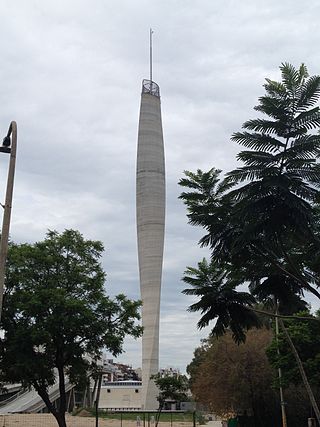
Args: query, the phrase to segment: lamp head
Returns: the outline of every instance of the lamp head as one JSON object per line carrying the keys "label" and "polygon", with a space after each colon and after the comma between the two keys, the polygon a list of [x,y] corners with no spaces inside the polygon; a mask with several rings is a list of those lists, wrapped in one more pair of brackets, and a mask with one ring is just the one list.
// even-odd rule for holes
{"label": "lamp head", "polygon": [[11,145],[11,141],[10,136],[5,136],[3,140],[2,146],[3,145],[5,147],[9,147]]}

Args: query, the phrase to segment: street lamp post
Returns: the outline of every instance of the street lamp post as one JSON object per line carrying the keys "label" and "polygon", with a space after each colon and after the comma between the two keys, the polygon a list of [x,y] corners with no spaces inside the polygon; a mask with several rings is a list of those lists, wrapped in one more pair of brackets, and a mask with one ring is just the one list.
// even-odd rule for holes
{"label": "street lamp post", "polygon": [[5,200],[5,204],[2,206],[4,210],[0,244],[0,321],[2,314],[2,308],[4,288],[5,271],[5,267],[7,255],[10,224],[12,202],[14,178],[16,157],[17,141],[17,124],[13,120],[10,124],[7,135],[3,140],[3,144],[0,148],[0,152],[9,153],[10,155],[7,184]]}

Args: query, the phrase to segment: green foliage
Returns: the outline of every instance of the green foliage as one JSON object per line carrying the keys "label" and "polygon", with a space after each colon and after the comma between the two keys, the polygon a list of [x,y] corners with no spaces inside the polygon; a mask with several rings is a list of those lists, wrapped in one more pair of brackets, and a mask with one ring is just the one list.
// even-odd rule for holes
{"label": "green foliage", "polygon": [[[138,415],[141,421],[145,420],[145,424],[150,424],[153,413],[147,412],[140,412],[136,411],[130,412],[107,412],[104,410],[99,410],[98,415],[99,419],[115,420],[119,422],[117,423],[121,425],[121,421],[131,421],[136,423]],[[161,415],[161,422],[171,423],[171,421],[174,423],[188,423],[188,425],[192,425],[193,417],[193,413],[189,413],[173,412],[163,412]],[[88,417],[95,417],[96,413],[95,409],[87,408],[86,410],[88,413]]]}
{"label": "green foliage", "polygon": [[[272,387],[275,373],[266,356],[266,351],[272,339],[272,333],[270,329],[263,328],[258,330],[252,329],[248,332],[246,342],[239,345],[235,344],[229,332],[220,338],[209,337],[200,348],[195,350],[194,357],[187,369],[190,374],[191,389],[194,399],[206,409],[224,418],[228,418],[237,412],[242,413],[246,410],[248,415],[253,418],[255,427],[281,427],[279,392]],[[284,390],[289,427],[300,427],[307,424],[307,419],[309,415],[309,399],[301,386],[289,385],[291,386]]]}
{"label": "green foliage", "polygon": [[[27,387],[33,386],[44,400],[50,410],[55,416],[64,414],[66,408],[64,382],[66,374],[75,385],[84,381],[88,373],[97,369],[97,363],[104,348],[116,356],[122,351],[123,340],[126,335],[140,337],[141,327],[135,324],[140,317],[138,313],[140,302],[130,300],[121,294],[112,299],[107,296],[104,289],[105,275],[100,263],[103,247],[100,241],[85,240],[79,232],[72,230],[67,230],[60,234],[55,231],[49,231],[44,241],[33,244],[11,244],[8,255],[3,312],[1,323],[4,335],[0,342],[1,380],[8,382],[20,382]],[[59,375],[61,399],[57,413],[49,399],[48,387],[56,381],[55,368]]]}
{"label": "green foliage", "polygon": [[197,370],[200,365],[204,360],[206,356],[207,344],[208,346],[209,340],[204,339],[202,340],[201,341],[201,346],[196,348],[194,351],[194,356],[192,360],[189,364],[186,369],[186,371],[189,376],[189,382],[191,389],[194,381]]}
{"label": "green foliage", "polygon": [[[221,171],[213,168],[206,172],[199,170],[195,173],[187,171],[179,183],[184,189],[180,197],[185,202],[189,224],[203,227],[205,234],[198,244],[210,247],[213,262],[206,267],[199,262],[198,269],[188,268],[183,280],[193,287],[183,293],[196,296],[200,299],[188,309],[201,312],[200,327],[207,325],[212,320],[217,320],[212,332],[220,335],[229,327],[237,341],[243,340],[246,329],[255,324],[250,310],[255,302],[265,303],[274,308],[274,299],[279,303],[281,312],[288,314],[307,307],[302,299],[306,290],[320,298],[317,288],[320,284],[319,206],[320,168],[318,162],[320,151],[320,112],[317,104],[320,94],[320,76],[310,77],[304,64],[298,69],[286,63],[280,67],[282,77],[281,83],[267,79],[264,86],[266,94],[259,98],[259,103],[255,108],[263,117],[244,122],[242,132],[233,133],[232,140],[244,146],[246,150],[240,152],[236,158],[244,165],[226,174],[223,180],[219,178]],[[238,291],[239,287],[249,284],[250,294]]]}
{"label": "green foliage", "polygon": [[254,297],[247,292],[241,292],[234,290],[238,284],[232,277],[213,260],[209,264],[204,258],[198,265],[198,269],[194,268],[188,267],[182,280],[193,287],[181,291],[185,294],[199,297],[198,301],[190,306],[188,310],[192,312],[200,311],[202,315],[197,325],[200,329],[208,325],[211,320],[218,318],[212,330],[213,335],[220,336],[224,334],[229,327],[232,332],[232,335],[235,341],[239,343],[245,341],[245,335],[244,330],[260,326],[259,320],[255,313],[248,308],[253,306],[255,302]]}
{"label": "green foliage", "polygon": [[157,374],[151,376],[152,381],[153,380],[159,391],[157,399],[159,403],[158,411],[156,417],[156,421],[155,426],[158,427],[159,422],[162,411],[167,400],[176,402],[177,403],[188,399],[187,393],[189,384],[186,376],[182,375],[173,375],[157,373]]}
{"label": "green foliage", "polygon": [[[319,323],[315,321],[313,322],[300,322],[292,319],[285,321],[286,327],[291,338],[298,352],[310,384],[317,388],[320,388],[320,336]],[[301,377],[293,355],[288,346],[287,341],[282,331],[278,336],[279,349],[280,355],[277,351],[277,341],[275,337],[267,350],[268,357],[271,364],[275,369],[282,368],[282,385],[287,387],[291,384],[297,385],[302,383]],[[298,313],[298,316],[311,316],[309,311]],[[277,379],[275,379],[275,385],[279,385]],[[318,315],[313,317],[319,317]]]}
{"label": "green foliage", "polygon": [[232,208],[230,200],[223,194],[228,187],[221,184],[219,176],[222,171],[213,168],[206,172],[199,170],[195,173],[184,171],[185,177],[179,181],[179,185],[190,190],[182,192],[179,198],[183,200],[187,208],[187,214],[190,224],[203,227],[208,233],[199,241],[201,246],[209,246],[212,248],[217,247],[217,256],[221,252],[225,255],[228,251],[229,244],[230,246],[228,221],[230,220],[230,215]]}
{"label": "green foliage", "polygon": [[271,336],[271,331],[264,329],[259,330],[253,329],[248,332],[247,342],[237,345],[233,340],[229,332],[219,339],[211,337],[207,343],[204,351],[205,355],[195,371],[192,380],[192,392],[195,399],[198,403],[202,404],[209,410],[222,417],[231,417],[232,413],[247,411],[250,415],[254,413],[256,425],[272,425],[276,418],[277,404],[277,395],[270,387],[273,378],[272,371],[265,354],[265,349],[270,342]]}
{"label": "green foliage", "polygon": [[232,140],[246,147],[250,151],[241,151],[237,157],[245,165],[228,173],[225,179],[226,183],[237,186],[229,195],[237,205],[237,214],[242,216],[243,234],[251,238],[263,233],[264,237],[274,239],[276,233],[280,237],[290,233],[296,235],[309,235],[312,224],[312,213],[311,204],[315,202],[319,196],[320,168],[317,162],[320,151],[320,135],[307,132],[319,129],[320,123],[320,114],[319,107],[315,105],[320,95],[320,76],[309,77],[306,67],[302,64],[298,71],[288,63],[281,65],[282,82],[277,82],[267,79],[265,85],[266,95],[259,98],[259,103],[254,109],[272,119],[261,118],[247,121],[243,125],[245,131],[233,134]]}
{"label": "green foliage", "polygon": [[159,407],[162,408],[166,400],[172,400],[170,401],[180,402],[188,399],[187,395],[188,387],[188,379],[183,375],[163,375],[160,373],[153,375],[151,377],[155,383],[159,390],[158,400],[159,402]]}

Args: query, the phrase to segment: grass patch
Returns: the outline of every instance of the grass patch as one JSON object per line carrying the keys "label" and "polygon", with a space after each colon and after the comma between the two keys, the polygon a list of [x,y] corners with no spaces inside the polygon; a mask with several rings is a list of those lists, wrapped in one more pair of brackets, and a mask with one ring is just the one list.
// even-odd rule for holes
{"label": "grass patch", "polygon": [[[99,418],[107,419],[136,421],[139,416],[143,423],[144,417],[147,422],[152,416],[156,419],[157,412],[153,413],[133,412],[107,412],[99,409],[98,414]],[[193,415],[191,412],[183,413],[177,413],[173,412],[171,413],[163,412],[160,416],[160,422],[176,422],[191,422],[192,424],[193,419]],[[91,409],[85,408],[86,416],[95,417],[95,409],[89,408]]]}

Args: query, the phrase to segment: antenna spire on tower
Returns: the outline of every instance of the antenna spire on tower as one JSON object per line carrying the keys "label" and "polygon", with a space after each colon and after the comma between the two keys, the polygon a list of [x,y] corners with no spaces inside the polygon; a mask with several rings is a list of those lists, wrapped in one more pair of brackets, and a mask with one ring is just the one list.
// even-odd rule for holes
{"label": "antenna spire on tower", "polygon": [[152,35],[154,31],[153,31],[151,27],[150,30],[150,80],[152,84]]}

